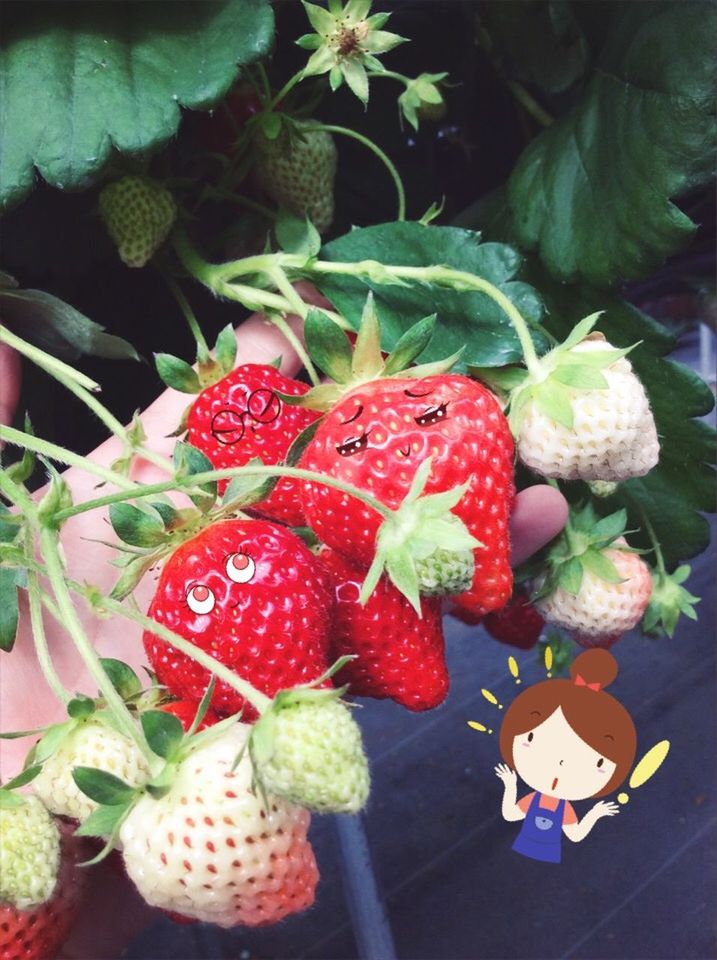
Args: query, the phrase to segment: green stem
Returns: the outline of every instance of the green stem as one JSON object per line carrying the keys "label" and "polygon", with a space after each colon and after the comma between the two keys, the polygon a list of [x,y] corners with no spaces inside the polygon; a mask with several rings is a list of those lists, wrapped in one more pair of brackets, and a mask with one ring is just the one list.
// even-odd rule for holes
{"label": "green stem", "polygon": [[272,111],[303,78],[303,69],[292,76],[272,99],[266,109],[266,113]]}
{"label": "green stem", "polygon": [[[27,573],[28,581],[28,593],[31,627],[38,663],[47,682],[58,700],[63,704],[67,704],[71,698],[61,681],[52,662],[47,641],[42,614],[42,604],[40,584],[35,571],[28,569]],[[32,550],[31,537],[27,548],[29,554]]]}
{"label": "green stem", "polygon": [[397,80],[407,86],[412,82],[410,78],[395,71],[388,70],[376,71],[370,70],[368,72],[371,79],[389,78]]}
{"label": "green stem", "polygon": [[268,102],[271,96],[271,87],[267,72],[262,62],[258,62],[256,65],[257,71],[259,75],[261,83],[263,89],[264,99]]}
{"label": "green stem", "polygon": [[546,127],[550,126],[553,122],[553,118],[537,101],[522,84],[516,81],[508,80],[504,80],[515,98],[521,105],[541,126]]}
{"label": "green stem", "polygon": [[99,392],[101,388],[97,383],[71,366],[13,334],[5,327],[0,325],[0,341],[14,348],[19,353],[39,366],[56,379],[67,379],[94,392]]}
{"label": "green stem", "polygon": [[[321,382],[317,371],[303,343],[296,335],[282,315],[269,314],[268,318],[283,334],[301,361],[313,385],[318,386]],[[293,311],[305,322],[310,308],[304,302],[293,287],[282,269],[277,267],[269,273],[280,292],[290,303]]]}
{"label": "green stem", "polygon": [[49,580],[61,615],[63,624],[123,733],[134,742],[151,765],[156,762],[156,758],[151,751],[124,702],[113,686],[104,670],[96,652],[86,636],[68,589],[59,553],[57,536],[55,532],[38,526],[41,550],[45,563]]}
{"label": "green stem", "polygon": [[247,465],[239,467],[194,474],[186,478],[186,484],[176,479],[166,482],[149,485],[135,485],[132,490],[123,491],[87,501],[59,511],[55,515],[55,522],[60,523],[76,515],[130,499],[137,499],[177,490],[185,491],[190,484],[198,487],[208,483],[225,479],[231,479],[237,476],[284,477],[317,483],[337,489],[364,503],[386,520],[395,513],[375,498],[363,491],[332,477],[319,474],[302,468],[273,465]]}
{"label": "green stem", "polygon": [[78,468],[116,486],[126,489],[134,489],[136,484],[121,474],[102,466],[85,457],[74,453],[60,446],[11,427],[0,427],[0,438],[13,445],[30,450],[42,456],[65,465]]}
{"label": "green stem", "polygon": [[197,344],[197,359],[200,363],[208,360],[210,352],[209,347],[199,325],[195,315],[187,299],[176,281],[166,272],[162,270],[162,274],[169,288],[176,300],[180,308],[192,334]]}
{"label": "green stem", "polygon": [[640,502],[627,490],[623,484],[620,489],[622,493],[640,515],[643,524],[650,540],[655,558],[656,566],[659,574],[666,576],[666,570],[663,553],[658,539],[653,526],[646,511]]}
{"label": "green stem", "polygon": [[320,130],[345,136],[356,140],[371,150],[386,167],[394,182],[398,197],[398,206],[397,221],[404,221],[406,217],[406,203],[404,186],[397,169],[385,152],[367,137],[351,129],[335,125],[314,124],[301,127],[306,131]]}
{"label": "green stem", "polygon": [[108,612],[119,615],[143,627],[170,644],[181,653],[191,658],[235,690],[259,712],[263,713],[271,703],[271,699],[256,689],[248,682],[199,647],[138,611],[108,597],[101,597],[94,602],[93,606],[98,606]]}

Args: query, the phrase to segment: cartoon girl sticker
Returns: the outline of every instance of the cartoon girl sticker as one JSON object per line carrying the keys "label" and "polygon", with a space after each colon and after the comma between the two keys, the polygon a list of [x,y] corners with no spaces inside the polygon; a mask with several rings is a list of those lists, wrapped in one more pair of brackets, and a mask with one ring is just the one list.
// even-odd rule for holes
{"label": "cartoon girl sticker", "polygon": [[[593,649],[581,653],[570,666],[570,679],[548,679],[524,690],[507,709],[500,731],[500,751],[505,762],[494,769],[504,785],[502,816],[509,821],[524,821],[512,849],[525,856],[548,863],[560,863],[562,833],[574,842],[583,841],[600,818],[619,813],[618,804],[602,801],[597,803],[579,821],[570,801],[603,796],[617,788],[626,778],[632,766],[636,750],[636,731],[628,711],[604,689],[615,679],[618,669],[616,660],[606,649]],[[517,801],[517,774],[533,791]]]}

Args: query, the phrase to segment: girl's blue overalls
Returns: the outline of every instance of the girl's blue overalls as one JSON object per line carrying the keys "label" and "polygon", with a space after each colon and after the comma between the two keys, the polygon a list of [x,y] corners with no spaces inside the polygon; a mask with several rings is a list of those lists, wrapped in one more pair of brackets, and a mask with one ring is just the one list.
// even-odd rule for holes
{"label": "girl's blue overalls", "polygon": [[528,857],[545,862],[559,863],[561,859],[561,839],[565,800],[560,800],[555,811],[540,807],[541,795],[536,791],[532,799],[520,832],[512,848],[516,852]]}

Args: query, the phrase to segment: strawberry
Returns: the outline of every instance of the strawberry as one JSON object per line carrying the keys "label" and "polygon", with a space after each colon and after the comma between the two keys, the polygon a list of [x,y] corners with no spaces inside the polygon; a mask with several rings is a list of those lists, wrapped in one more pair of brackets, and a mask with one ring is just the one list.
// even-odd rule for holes
{"label": "strawberry", "polygon": [[639,556],[620,548],[627,546],[623,537],[614,540],[614,546],[600,550],[599,555],[614,568],[617,575],[608,580],[592,569],[583,569],[580,586],[575,592],[559,586],[547,595],[535,601],[535,606],[546,621],[569,631],[577,643],[587,647],[592,646],[609,647],[626,632],[638,624],[648,605],[652,591],[652,580],[649,568]]}
{"label": "strawberry", "polygon": [[[194,702],[186,700],[180,700],[162,705],[159,709],[165,712],[173,715],[179,719],[185,732],[187,732],[193,723],[197,712],[198,704]],[[220,718],[209,708],[198,726],[196,732],[199,732],[217,723]]]}
{"label": "strawberry", "polygon": [[278,693],[268,710],[261,716],[252,731],[249,743],[252,761],[258,777],[267,791],[318,812],[355,813],[364,807],[369,791],[369,773],[359,728],[346,705],[338,701],[339,691],[296,689]]}
{"label": "strawberry", "polygon": [[332,224],[334,212],[334,184],[337,162],[337,151],[331,134],[325,131],[308,129],[318,121],[311,120],[295,124],[296,132],[270,140],[261,134],[257,140],[257,158],[260,181],[265,191],[278,205],[299,216],[308,216],[320,234],[324,233]]}
{"label": "strawberry", "polygon": [[[526,466],[545,477],[573,480],[617,482],[647,474],[658,461],[659,446],[654,419],[644,388],[624,355],[628,351],[615,349],[599,334],[575,343],[570,339],[537,362],[544,378],[537,384],[529,377],[514,396],[511,404],[511,416],[516,426],[518,455]],[[596,318],[587,318],[573,333],[578,336],[590,327]]]}
{"label": "strawberry", "polygon": [[126,871],[147,903],[184,916],[229,927],[240,923],[249,926],[267,925],[311,906],[319,874],[307,835],[310,818],[308,811],[269,795],[266,810],[261,797],[252,789],[253,769],[249,753],[245,748],[250,727],[239,723],[193,751],[178,767],[177,775],[168,792],[158,799],[146,794],[136,803],[122,824],[120,835]]}
{"label": "strawberry", "polygon": [[525,593],[521,591],[516,593],[502,609],[488,613],[484,619],[485,630],[496,640],[521,649],[531,649],[537,642],[544,626],[544,619],[532,604]]}
{"label": "strawberry", "polygon": [[[330,597],[322,574],[310,549],[287,528],[262,520],[231,519],[215,523],[179,547],[164,565],[148,616],[203,649],[270,697],[281,689],[316,680],[327,668]],[[145,649],[158,678],[178,698],[199,701],[211,681],[207,670],[151,633],[144,632]],[[256,713],[232,687],[221,681],[216,684],[212,705],[219,714],[232,714],[245,707],[244,719],[255,719]]]}
{"label": "strawberry", "polygon": [[117,247],[120,258],[128,267],[144,267],[168,236],[176,217],[176,205],[170,192],[161,183],[144,177],[127,176],[106,186],[99,195],[99,210],[108,232]]}
{"label": "strawberry", "polygon": [[56,885],[60,854],[60,835],[53,819],[48,811],[38,798],[33,796],[21,797],[14,794],[13,799],[18,804],[7,807],[0,806],[0,900],[21,909],[40,904],[49,899]]}
{"label": "strawberry", "polygon": [[61,946],[68,937],[81,906],[88,875],[86,870],[80,869],[76,864],[86,856],[87,849],[84,841],[65,834],[60,842],[61,856],[57,881],[51,898],[38,906],[20,909],[10,904],[0,902],[0,960],[53,960]]}
{"label": "strawberry", "polygon": [[255,90],[250,84],[239,82],[232,87],[222,102],[208,112],[190,112],[186,119],[195,141],[199,141],[205,148],[213,152],[232,156],[235,144],[247,122],[261,109],[261,103]]}
{"label": "strawberry", "polygon": [[84,766],[99,769],[117,776],[132,787],[142,786],[149,778],[149,770],[145,760],[135,743],[112,728],[93,718],[80,724],[66,736],[48,759],[44,761],[41,772],[33,781],[33,788],[50,812],[83,822],[96,807],[96,803],[83,793],[75,783],[72,775],[73,767]]}
{"label": "strawberry", "polygon": [[[397,508],[409,491],[419,465],[431,456],[431,469],[424,493],[433,494],[468,485],[453,511],[482,545],[474,549],[475,571],[470,589],[457,596],[456,603],[479,614],[503,606],[512,590],[509,550],[508,520],[513,498],[513,444],[507,422],[495,397],[485,387],[466,376],[443,374],[423,377],[374,380],[350,390],[327,414],[305,452],[301,465],[364,489],[390,508]],[[305,516],[320,539],[359,566],[367,566],[372,562],[380,520],[379,514],[342,492],[316,483],[305,484]]]}
{"label": "strawberry", "polygon": [[[213,385],[202,390],[192,405],[188,418],[188,441],[206,455],[216,470],[239,466],[259,457],[265,464],[278,464],[284,460],[291,444],[299,433],[319,417],[317,412],[285,404],[278,394],[300,396],[309,389],[306,385],[286,377],[270,365],[246,364],[237,368]],[[305,520],[299,497],[299,483],[281,478],[269,496],[254,508],[267,516],[294,526],[305,525]],[[229,480],[218,483],[220,494],[227,487]]]}
{"label": "strawberry", "polygon": [[411,710],[420,711],[438,706],[446,697],[449,685],[439,598],[422,598],[420,618],[408,600],[386,577],[382,577],[365,605],[360,605],[359,596],[365,574],[336,552],[328,548],[322,548],[321,559],[329,571],[335,594],[335,610],[332,623],[332,657],[351,655],[357,657],[336,674],[336,682],[349,684],[349,694],[380,699],[389,698]]}

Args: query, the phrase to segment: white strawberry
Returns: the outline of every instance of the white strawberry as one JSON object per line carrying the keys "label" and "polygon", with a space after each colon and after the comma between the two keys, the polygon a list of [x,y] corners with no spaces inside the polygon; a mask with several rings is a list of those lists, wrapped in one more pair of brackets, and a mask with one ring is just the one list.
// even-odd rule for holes
{"label": "white strawberry", "polygon": [[60,859],[60,837],[58,829],[49,812],[36,796],[24,796],[19,804],[7,808],[0,806],[0,902],[7,903],[22,910],[46,902],[51,896],[56,884]]}
{"label": "white strawberry", "polygon": [[338,691],[299,689],[279,693],[271,706],[254,726],[250,740],[250,753],[257,774],[266,791],[320,812],[358,812],[365,805],[369,790],[369,773],[359,728],[346,706],[338,701]]}
{"label": "white strawberry", "polygon": [[44,762],[40,773],[33,782],[33,789],[52,813],[81,821],[85,820],[98,805],[85,795],[76,784],[72,775],[73,768],[78,766],[91,767],[111,773],[133,787],[141,786],[149,779],[150,771],[144,758],[135,744],[121,734],[97,720],[90,720],[81,724],[66,736],[52,755]]}
{"label": "white strawberry", "polygon": [[314,120],[298,125],[299,135],[281,136],[274,140],[269,140],[262,136],[257,139],[259,177],[263,187],[275,202],[290,212],[300,216],[307,215],[321,234],[331,226],[334,213],[334,184],[337,162],[337,151],[332,136],[327,131],[307,129]]}
{"label": "white strawberry", "polygon": [[649,566],[636,554],[619,548],[627,543],[622,537],[615,540],[615,545],[599,551],[600,555],[613,564],[621,582],[609,582],[589,569],[584,569],[579,588],[575,594],[560,586],[548,595],[535,601],[535,606],[547,622],[570,631],[574,639],[583,646],[611,646],[621,635],[637,626],[648,605],[652,591],[652,580]]}
{"label": "white strawberry", "polygon": [[[246,743],[251,727],[239,723],[197,749],[181,762],[169,791],[158,800],[146,794],[134,806],[119,830],[125,869],[147,903],[184,916],[228,927],[240,924],[255,926],[272,923],[312,905],[319,874],[307,835],[310,815],[306,810],[268,795],[266,809],[262,797],[252,789],[253,769]],[[241,751],[239,765],[232,769]]]}

